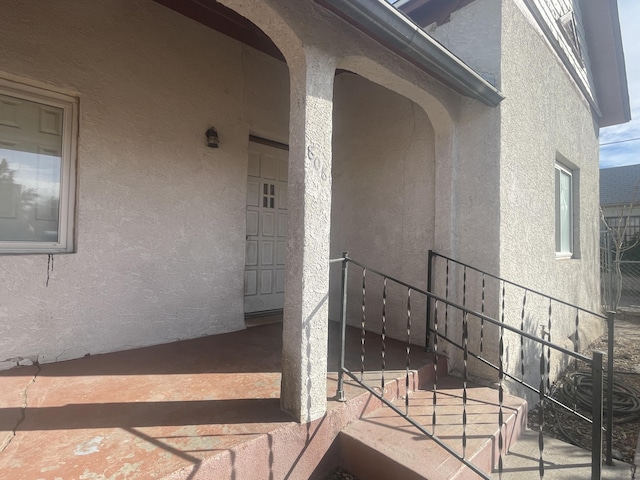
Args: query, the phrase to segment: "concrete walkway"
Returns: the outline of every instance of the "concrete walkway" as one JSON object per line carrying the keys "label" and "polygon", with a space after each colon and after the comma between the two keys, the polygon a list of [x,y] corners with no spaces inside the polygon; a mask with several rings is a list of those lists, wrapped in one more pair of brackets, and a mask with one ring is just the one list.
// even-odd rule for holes
{"label": "concrete walkway", "polygon": [[[347,382],[345,395],[356,403],[344,404],[335,400],[336,374],[329,374],[327,382],[328,409],[333,414],[311,424],[299,425],[280,410],[280,368],[282,324],[270,324],[233,333],[37,366],[20,367],[0,372],[0,480],[127,480],[160,478],[183,479],[308,479],[311,472],[323,470],[323,457],[340,429],[372,405],[362,404],[362,389]],[[386,360],[389,370],[405,371],[405,345],[388,339]],[[330,346],[329,371],[337,371],[337,326],[330,323]],[[354,366],[359,365],[360,346],[358,332],[352,332],[348,339],[353,353],[347,360]],[[412,356],[416,366],[432,364],[432,357],[417,347]],[[369,359],[365,368],[373,377],[380,364],[379,355]]]}
{"label": "concrete walkway", "polygon": [[252,439],[291,420],[279,410],[279,387],[278,328],[263,328],[261,332],[253,329],[240,333],[200,339],[37,366],[22,367],[0,372],[0,478],[13,480],[58,479],[117,479],[160,478],[184,467],[199,465],[205,458]]}
{"label": "concrete walkway", "polygon": [[[591,480],[591,452],[582,449],[567,443],[548,437],[544,437],[544,480]],[[539,462],[538,432],[527,430],[522,432],[520,438],[511,448],[504,460],[504,467],[501,480],[540,480]],[[609,480],[632,480],[634,476],[634,467],[628,464],[616,461],[613,466],[603,465],[602,479]],[[493,472],[497,478],[497,472]]]}
{"label": "concrete walkway", "polygon": [[[0,372],[0,480],[110,480],[165,479],[303,480],[318,478],[333,467],[339,453],[329,449],[337,433],[355,419],[379,407],[360,388],[346,382],[347,404],[335,401],[336,374],[329,374],[327,381],[328,416],[310,424],[298,425],[281,411],[279,403],[280,386],[281,324],[270,324],[234,333],[38,366],[22,367]],[[560,441],[545,439],[545,479],[589,479],[590,454]],[[523,441],[516,442],[506,459],[503,479],[539,479],[537,434],[526,431]],[[404,375],[405,345],[388,339],[386,361],[388,379]],[[360,340],[357,331],[352,331],[348,339],[348,362],[355,371],[359,369]],[[614,468],[606,467],[603,479],[632,479],[631,467],[620,463]],[[336,325],[330,324],[329,371],[337,371],[337,346]],[[431,356],[416,347],[412,352],[412,368],[433,364]],[[375,377],[380,366],[380,354],[367,356],[366,377]],[[371,335],[366,345],[379,345],[379,338]]]}

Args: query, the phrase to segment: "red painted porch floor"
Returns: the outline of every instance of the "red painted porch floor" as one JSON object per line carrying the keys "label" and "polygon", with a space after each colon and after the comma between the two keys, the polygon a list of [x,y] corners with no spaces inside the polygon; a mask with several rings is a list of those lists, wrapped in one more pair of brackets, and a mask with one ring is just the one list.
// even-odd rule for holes
{"label": "red painted porch floor", "polygon": [[[0,372],[0,479],[23,480],[61,480],[76,479],[107,480],[161,478],[265,478],[309,478],[295,473],[296,463],[305,461],[301,452],[290,452],[285,464],[280,465],[275,448],[268,449],[267,457],[251,464],[252,450],[246,450],[244,465],[234,463],[235,454],[228,449],[264,442],[271,444],[279,435],[285,439],[299,434],[302,427],[279,409],[282,324],[269,324],[233,333],[37,366],[20,367]],[[388,345],[386,359],[388,369],[404,370],[405,346],[392,341]],[[227,455],[226,474],[205,473],[202,466],[218,454]],[[329,374],[327,393],[329,410],[350,407],[335,400],[336,374]],[[331,332],[329,371],[336,372],[337,327],[333,326]],[[358,365],[360,348],[357,332],[352,332],[349,364]],[[418,366],[432,363],[429,355],[417,348],[412,351],[412,364]],[[322,424],[321,420],[306,428],[307,445]],[[347,398],[355,398],[363,390],[347,384]],[[366,370],[378,370],[380,358],[376,356]],[[263,473],[242,474],[243,469],[266,468]],[[280,440],[282,452],[287,450],[287,440]]]}

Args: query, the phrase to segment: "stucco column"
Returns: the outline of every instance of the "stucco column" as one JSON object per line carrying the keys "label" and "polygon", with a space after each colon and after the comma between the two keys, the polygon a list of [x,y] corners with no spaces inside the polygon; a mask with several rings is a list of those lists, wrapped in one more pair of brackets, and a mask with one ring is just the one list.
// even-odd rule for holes
{"label": "stucco column", "polygon": [[308,422],[322,416],[326,410],[327,345],[331,199],[332,102],[335,60],[310,47],[304,51],[304,57],[289,62],[291,85],[291,105],[288,209],[289,216],[285,287],[282,363],[281,407],[300,422]]}

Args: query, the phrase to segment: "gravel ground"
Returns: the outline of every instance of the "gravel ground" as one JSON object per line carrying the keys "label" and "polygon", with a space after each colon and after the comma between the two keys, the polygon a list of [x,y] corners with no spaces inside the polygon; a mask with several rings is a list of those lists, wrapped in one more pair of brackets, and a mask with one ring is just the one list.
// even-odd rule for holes
{"label": "gravel ground", "polygon": [[[623,320],[616,320],[614,346],[614,381],[617,386],[628,393],[624,398],[635,403],[640,395],[640,323]],[[545,434],[562,440],[569,441],[583,448],[590,450],[591,440],[591,425],[576,419],[571,415],[557,409],[545,407],[543,430]],[[640,430],[640,416],[636,413],[622,413],[614,418],[613,435],[613,456],[625,462],[633,464],[635,457]],[[538,430],[540,409],[537,407],[529,413],[529,427],[534,430]],[[587,348],[585,353],[595,350],[607,351],[606,336]],[[566,375],[555,384],[559,386],[570,381]],[[584,414],[590,418],[590,412],[584,410]],[[619,402],[614,397],[614,404]],[[566,374],[572,373],[572,368]],[[557,390],[554,397],[558,396]],[[605,365],[607,360],[605,354]]]}

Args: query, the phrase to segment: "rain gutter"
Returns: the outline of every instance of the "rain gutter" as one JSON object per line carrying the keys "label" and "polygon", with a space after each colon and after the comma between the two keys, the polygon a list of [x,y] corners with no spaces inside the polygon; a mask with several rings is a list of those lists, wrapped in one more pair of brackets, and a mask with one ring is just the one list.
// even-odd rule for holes
{"label": "rain gutter", "polygon": [[504,99],[503,95],[491,84],[425,32],[410,19],[383,0],[314,0],[319,4],[336,14],[361,31],[462,95],[478,100],[488,106],[495,107]]}

